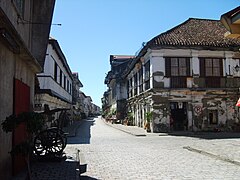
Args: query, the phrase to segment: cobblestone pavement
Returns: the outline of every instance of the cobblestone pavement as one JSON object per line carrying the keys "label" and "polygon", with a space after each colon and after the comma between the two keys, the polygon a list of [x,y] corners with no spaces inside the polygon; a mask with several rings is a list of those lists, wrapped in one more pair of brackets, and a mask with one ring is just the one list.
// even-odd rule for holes
{"label": "cobblestone pavement", "polygon": [[[80,127],[76,136],[69,138],[69,143],[66,148],[66,152],[70,155],[78,149],[84,154],[87,165],[87,172],[81,175],[80,179],[156,179],[230,179],[239,179],[240,175],[240,160],[239,156],[240,150],[240,138],[200,138],[191,134],[175,135],[146,133],[145,136],[136,136],[140,131],[134,127],[123,127],[122,125],[112,125],[106,124],[101,118],[96,118],[91,120],[86,120]],[[125,133],[130,130],[133,133]]]}

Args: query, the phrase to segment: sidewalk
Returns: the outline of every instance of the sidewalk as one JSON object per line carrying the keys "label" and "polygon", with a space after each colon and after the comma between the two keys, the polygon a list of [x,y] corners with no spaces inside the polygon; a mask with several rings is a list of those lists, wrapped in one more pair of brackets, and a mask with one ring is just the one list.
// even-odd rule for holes
{"label": "sidewalk", "polygon": [[130,134],[136,136],[146,136],[147,134],[147,132],[142,128],[135,126],[127,126],[120,124],[113,124],[109,122],[107,122],[104,120],[103,120],[106,124],[112,127],[122,131]]}

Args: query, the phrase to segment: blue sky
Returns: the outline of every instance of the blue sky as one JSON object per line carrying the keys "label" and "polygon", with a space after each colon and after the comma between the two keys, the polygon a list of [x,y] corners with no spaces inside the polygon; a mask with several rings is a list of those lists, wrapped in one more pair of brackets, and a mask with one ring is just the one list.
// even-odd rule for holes
{"label": "blue sky", "polygon": [[240,5],[239,0],[56,0],[53,19],[52,23],[59,23],[63,26],[57,26],[53,25],[51,28],[51,36],[57,39],[72,71],[73,72],[78,72],[81,81],[84,87],[80,89],[87,95],[92,97],[93,103],[101,107],[101,98],[108,87],[104,83],[105,74],[110,70],[109,55],[134,55],[140,49],[143,42],[147,42],[154,37],[180,24],[190,18],[214,19],[219,20],[221,15]]}

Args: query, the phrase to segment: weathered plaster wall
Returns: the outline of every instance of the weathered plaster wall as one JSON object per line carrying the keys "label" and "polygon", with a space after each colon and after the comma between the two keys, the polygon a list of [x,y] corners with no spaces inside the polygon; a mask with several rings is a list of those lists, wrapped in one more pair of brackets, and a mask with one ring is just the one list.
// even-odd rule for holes
{"label": "weathered plaster wall", "polygon": [[[35,75],[33,70],[27,64],[25,59],[21,59],[21,57],[13,53],[0,43],[0,75],[1,79],[0,84],[0,123],[8,116],[14,113],[13,110],[13,103],[14,91],[13,87],[14,83],[14,78],[18,79],[30,87],[30,109],[33,109],[34,85],[34,81]],[[2,128],[0,128],[0,140],[1,144],[0,153],[0,177],[4,175],[11,175],[11,159],[9,155],[9,152],[11,149],[12,144],[11,133],[6,133],[2,131]],[[5,177],[0,179],[5,179]]]}
{"label": "weathered plaster wall", "polygon": [[[10,52],[9,53],[8,49],[0,43],[0,75],[1,79],[0,84],[0,125],[4,119],[5,121],[5,118],[13,113],[13,82],[15,63],[14,55]],[[0,140],[1,144],[0,153],[0,179],[8,179],[10,178],[11,170],[11,158],[8,152],[11,150],[12,138],[12,134],[3,132],[1,126],[0,129]]]}
{"label": "weathered plaster wall", "polygon": [[[18,11],[17,11],[13,2],[14,1],[0,1],[0,6],[11,22],[14,27],[22,38],[22,39],[27,46],[28,46],[29,50],[31,45],[30,38],[30,30],[31,24],[22,23],[25,21],[31,21],[31,5],[31,1],[33,0],[25,0],[24,2],[26,7],[24,13],[24,17],[19,18],[18,17]],[[22,19],[24,18],[24,20]]]}

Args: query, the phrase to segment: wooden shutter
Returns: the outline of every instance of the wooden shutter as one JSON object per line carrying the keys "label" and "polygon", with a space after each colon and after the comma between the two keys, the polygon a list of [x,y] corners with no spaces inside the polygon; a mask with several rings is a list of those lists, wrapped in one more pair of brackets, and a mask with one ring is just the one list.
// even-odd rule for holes
{"label": "wooden shutter", "polygon": [[220,76],[223,76],[223,59],[220,59]]}
{"label": "wooden shutter", "polygon": [[171,58],[166,57],[165,60],[165,75],[166,77],[170,77],[171,75]]}
{"label": "wooden shutter", "polygon": [[190,58],[186,58],[186,62],[187,72],[187,76],[190,76]]}
{"label": "wooden shutter", "polygon": [[204,77],[205,75],[205,59],[203,58],[199,58],[200,64],[200,76]]}

